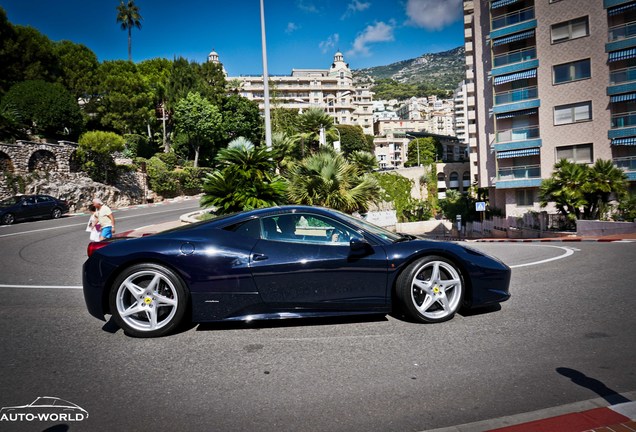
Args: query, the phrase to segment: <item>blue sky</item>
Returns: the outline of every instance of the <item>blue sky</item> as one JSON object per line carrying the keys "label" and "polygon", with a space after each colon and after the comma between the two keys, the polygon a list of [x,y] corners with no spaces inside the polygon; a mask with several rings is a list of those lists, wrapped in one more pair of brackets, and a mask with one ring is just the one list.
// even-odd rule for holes
{"label": "blue sky", "polygon": [[[290,74],[292,69],[327,68],[332,62],[334,53],[340,49],[352,69],[384,65],[429,53],[443,51],[463,45],[462,0],[264,0],[267,40],[268,70],[270,74]],[[143,18],[141,30],[133,29],[133,61],[138,61],[157,57],[172,58],[180,56],[199,62],[205,61],[209,52],[214,49],[230,75],[262,74],[260,0],[136,0]],[[99,60],[127,59],[127,32],[121,30],[116,21],[116,8],[120,0],[0,0],[0,5],[6,12],[10,23],[32,26],[53,40],[68,40],[85,45],[97,54]]]}

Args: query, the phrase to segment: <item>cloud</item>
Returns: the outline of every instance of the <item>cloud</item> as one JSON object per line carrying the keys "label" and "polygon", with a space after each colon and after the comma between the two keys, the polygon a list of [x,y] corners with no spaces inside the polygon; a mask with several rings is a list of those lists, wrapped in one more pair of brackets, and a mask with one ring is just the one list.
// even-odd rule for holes
{"label": "cloud", "polygon": [[463,5],[462,0],[408,0],[406,6],[406,13],[409,18],[407,24],[412,25],[430,30],[440,30],[461,18],[463,14]]}
{"label": "cloud", "polygon": [[391,20],[388,24],[381,22],[367,26],[361,33],[360,32],[353,43],[353,48],[346,53],[352,56],[361,55],[366,56],[370,55],[370,51],[369,44],[380,42],[388,42],[394,40],[394,35],[395,23]]}
{"label": "cloud", "polygon": [[320,42],[319,46],[321,50],[322,53],[324,54],[335,49],[339,41],[339,35],[340,34],[336,33],[332,35],[330,35],[327,39],[327,40]]}
{"label": "cloud", "polygon": [[298,8],[302,11],[308,13],[317,13],[319,12],[318,8],[314,3],[312,0],[298,0],[296,3]]}
{"label": "cloud", "polygon": [[347,8],[344,14],[340,19],[343,20],[356,13],[361,12],[367,9],[371,6],[371,2],[365,2],[358,0],[352,0],[347,6]]}
{"label": "cloud", "polygon": [[299,29],[300,27],[296,24],[292,22],[289,22],[286,27],[285,32],[286,34],[290,34]]}

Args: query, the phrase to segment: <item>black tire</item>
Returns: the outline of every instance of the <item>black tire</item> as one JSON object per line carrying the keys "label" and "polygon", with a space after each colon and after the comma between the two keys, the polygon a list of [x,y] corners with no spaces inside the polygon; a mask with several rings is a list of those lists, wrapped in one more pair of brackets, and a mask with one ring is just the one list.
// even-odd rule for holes
{"label": "black tire", "polygon": [[445,321],[451,319],[462,305],[465,291],[465,285],[461,271],[455,263],[443,257],[437,256],[427,256],[419,259],[410,264],[399,276],[396,283],[396,294],[404,311],[408,317],[418,322],[433,323]]}
{"label": "black tire", "polygon": [[10,225],[14,223],[15,222],[15,218],[13,214],[9,213],[8,213],[2,216],[2,218],[1,223],[5,225]]}
{"label": "black tire", "polygon": [[54,208],[51,214],[52,219],[59,219],[62,215],[62,210],[59,208]]}
{"label": "black tire", "polygon": [[157,337],[167,335],[176,329],[183,319],[189,303],[189,293],[184,282],[175,272],[161,265],[152,263],[136,264],[124,270],[115,280],[111,287],[109,295],[109,305],[114,321],[129,335],[135,337]]}

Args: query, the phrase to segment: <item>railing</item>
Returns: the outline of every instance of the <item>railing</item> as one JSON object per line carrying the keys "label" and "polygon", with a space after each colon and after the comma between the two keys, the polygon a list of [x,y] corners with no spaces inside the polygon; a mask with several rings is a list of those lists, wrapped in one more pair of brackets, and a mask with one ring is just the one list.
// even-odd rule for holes
{"label": "railing", "polygon": [[517,128],[499,131],[496,132],[496,137],[495,139],[497,143],[503,142],[518,141],[522,141],[530,139],[534,139],[539,138],[540,134],[540,130],[538,126],[529,126],[531,127]]}
{"label": "railing", "polygon": [[532,99],[536,99],[538,96],[538,90],[536,86],[528,87],[510,91],[500,92],[495,94],[495,105],[505,104],[515,102]]}
{"label": "railing", "polygon": [[613,158],[612,160],[615,166],[626,171],[636,171],[636,156],[631,156],[627,157],[623,157]]}
{"label": "railing", "polygon": [[636,112],[627,112],[615,114],[611,116],[611,128],[613,129],[636,126]]}
{"label": "railing", "polygon": [[636,81],[636,67],[630,67],[621,69],[610,72],[610,85],[613,85],[635,81]]}
{"label": "railing", "polygon": [[498,16],[493,18],[491,22],[491,29],[494,30],[511,25],[530,20],[535,17],[534,11],[534,7],[531,7],[504,15]]}
{"label": "railing", "polygon": [[636,36],[636,22],[629,22],[631,23],[626,23],[611,27],[608,32],[608,38],[610,42],[619,40],[629,38]]}
{"label": "railing", "polygon": [[525,166],[520,166],[500,168],[498,170],[498,174],[497,179],[500,180],[523,179],[534,178],[541,178],[540,169],[540,165],[527,165]]}
{"label": "railing", "polygon": [[536,59],[537,57],[536,51],[536,47],[529,47],[531,48],[526,48],[501,54],[494,57],[494,67],[497,67],[529,60]]}

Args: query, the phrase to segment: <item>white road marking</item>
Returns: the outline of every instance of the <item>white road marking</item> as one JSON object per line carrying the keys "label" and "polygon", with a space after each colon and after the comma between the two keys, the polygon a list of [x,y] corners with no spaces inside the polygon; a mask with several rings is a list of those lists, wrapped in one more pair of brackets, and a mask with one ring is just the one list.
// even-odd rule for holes
{"label": "white road marking", "polygon": [[564,250],[565,252],[563,254],[556,257],[529,263],[515,265],[511,265],[510,268],[516,268],[536,265],[545,263],[565,258],[574,254],[575,249],[566,247],[557,246],[541,245],[543,247],[550,247]]}
{"label": "white road marking", "polygon": [[65,286],[57,285],[59,286],[53,285],[55,286],[33,285],[6,285],[0,284],[0,288],[8,288],[31,289],[82,289],[82,286]]}
{"label": "white road marking", "polygon": [[[74,224],[55,227],[45,228],[15,233],[0,235],[0,238],[19,235],[52,230],[80,226],[86,226],[86,222],[82,222],[80,223]],[[124,216],[118,217],[115,219],[119,220],[132,218],[143,217],[147,217],[147,214],[138,214],[140,215]],[[162,213],[173,212],[176,210],[175,209],[169,210],[154,212],[151,214],[157,214]],[[184,209],[187,213],[188,208]]]}

